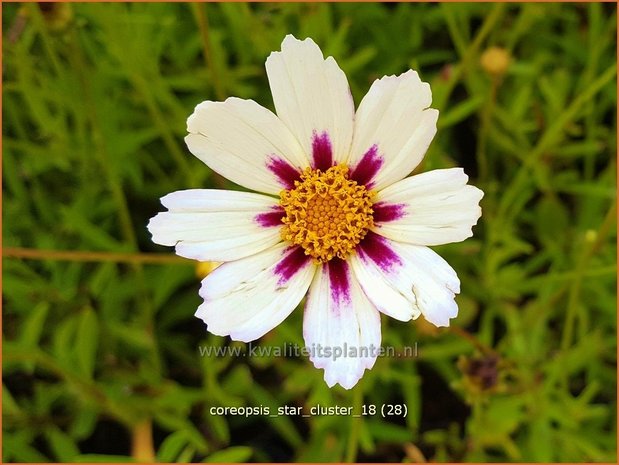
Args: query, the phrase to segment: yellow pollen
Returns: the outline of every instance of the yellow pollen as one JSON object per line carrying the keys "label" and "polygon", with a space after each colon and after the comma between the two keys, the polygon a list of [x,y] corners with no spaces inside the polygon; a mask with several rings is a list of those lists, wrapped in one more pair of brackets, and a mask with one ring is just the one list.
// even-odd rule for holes
{"label": "yellow pollen", "polygon": [[373,225],[372,199],[375,193],[367,190],[364,185],[358,185],[356,181],[348,179],[348,166],[338,165],[324,171],[308,168],[302,173],[300,181],[295,181],[295,188],[280,192],[280,205],[284,208],[285,214],[283,220],[282,236],[284,240],[303,247],[306,255],[311,255],[316,263],[324,263],[335,257],[346,259]]}

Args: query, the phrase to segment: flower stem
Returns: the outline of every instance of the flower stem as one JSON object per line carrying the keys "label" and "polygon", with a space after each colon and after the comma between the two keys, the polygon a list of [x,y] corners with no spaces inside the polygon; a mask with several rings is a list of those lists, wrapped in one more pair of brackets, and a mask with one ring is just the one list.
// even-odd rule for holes
{"label": "flower stem", "polygon": [[203,53],[207,69],[210,71],[212,83],[216,98],[221,101],[226,98],[226,93],[222,84],[217,67],[213,59],[212,46],[210,38],[210,29],[207,15],[205,10],[206,6],[201,3],[193,3],[192,5],[198,24],[203,44]]}
{"label": "flower stem", "polygon": [[572,343],[575,322],[579,303],[582,280],[591,258],[606,240],[606,237],[615,221],[616,217],[616,200],[609,209],[603,222],[597,234],[596,239],[589,247],[584,248],[578,260],[573,281],[569,287],[566,318],[561,340],[561,350],[566,351]]}
{"label": "flower stem", "polygon": [[[496,23],[502,18],[505,8],[505,4],[497,3],[486,17],[475,38],[460,58],[460,64],[454,70],[447,84],[446,90],[436,97],[433,107],[437,108],[440,110],[445,108],[445,105],[456,85],[471,65],[482,43],[485,39],[492,31]],[[458,42],[458,37],[452,37],[454,42]]]}
{"label": "flower stem", "polygon": [[481,113],[481,123],[479,131],[477,150],[478,177],[481,183],[485,183],[488,178],[490,170],[486,147],[487,147],[488,134],[490,127],[496,101],[497,91],[499,82],[499,78],[493,77],[491,86],[490,93]]}
{"label": "flower stem", "polygon": [[[351,416],[351,425],[350,434],[344,461],[346,463],[352,463],[356,462],[358,449],[359,438],[362,416],[354,417],[356,416]],[[353,388],[353,411],[354,415],[361,415],[363,400],[363,393],[362,380]]]}
{"label": "flower stem", "polygon": [[2,249],[2,256],[9,258],[19,258],[35,260],[49,260],[83,262],[104,262],[127,263],[158,264],[167,264],[192,265],[193,261],[171,254],[147,253],[122,253],[91,251],[74,251],[44,250],[14,247],[8,247]]}
{"label": "flower stem", "polygon": [[155,458],[152,434],[152,423],[150,419],[146,419],[136,424],[132,429],[132,442],[131,455],[136,461],[140,462],[153,463]]}

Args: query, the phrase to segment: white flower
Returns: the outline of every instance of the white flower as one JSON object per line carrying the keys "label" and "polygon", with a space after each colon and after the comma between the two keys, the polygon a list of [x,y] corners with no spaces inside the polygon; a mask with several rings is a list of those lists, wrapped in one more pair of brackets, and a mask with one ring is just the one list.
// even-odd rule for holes
{"label": "white flower", "polygon": [[[160,199],[168,211],[153,217],[148,226],[155,243],[176,247],[176,254],[197,260],[226,262],[204,279],[199,293],[204,300],[196,312],[211,333],[246,342],[259,338],[286,319],[307,293],[302,332],[314,366],[324,369],[326,383],[351,388],[374,363],[381,340],[379,311],[403,322],[422,316],[437,326],[447,326],[458,310],[453,296],[459,292],[459,280],[454,270],[428,246],[461,241],[469,237],[481,213],[479,202],[484,192],[467,184],[468,178],[460,168],[437,170],[406,178],[421,161],[436,131],[438,111],[431,108],[431,89],[414,71],[375,80],[356,112],[346,77],[332,57],[326,58],[312,39],[300,41],[289,34],[283,41],[281,52],[273,52],[265,63],[277,115],[253,101],[229,97],[225,102],[201,102],[187,121],[189,134],[185,139],[190,151],[217,173],[246,188],[267,194],[205,189],[177,191]],[[357,357],[333,357],[333,353],[344,347],[359,349]]]}

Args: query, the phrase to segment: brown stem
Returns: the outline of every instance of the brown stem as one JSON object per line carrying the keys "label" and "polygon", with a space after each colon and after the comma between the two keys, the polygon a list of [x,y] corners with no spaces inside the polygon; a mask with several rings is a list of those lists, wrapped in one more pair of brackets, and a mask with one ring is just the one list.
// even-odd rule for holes
{"label": "brown stem", "polygon": [[35,260],[51,260],[85,262],[106,262],[129,263],[162,264],[170,264],[189,265],[193,263],[190,260],[170,254],[148,253],[124,253],[81,251],[42,250],[16,247],[17,248],[3,248],[2,252],[2,256],[8,258],[19,258]]}
{"label": "brown stem", "polygon": [[491,347],[487,346],[476,338],[475,336],[463,329],[455,326],[450,326],[449,331],[467,340],[474,346],[483,354],[497,354]]}
{"label": "brown stem", "polygon": [[136,424],[132,430],[132,443],[131,454],[134,459],[139,462],[153,463],[155,458],[152,434],[152,425],[151,420],[147,419]]}

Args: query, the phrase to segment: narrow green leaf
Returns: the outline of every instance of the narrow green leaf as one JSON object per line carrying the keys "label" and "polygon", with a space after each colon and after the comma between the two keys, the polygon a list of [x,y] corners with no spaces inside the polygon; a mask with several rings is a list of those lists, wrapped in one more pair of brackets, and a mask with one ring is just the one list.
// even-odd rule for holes
{"label": "narrow green leaf", "polygon": [[247,462],[251,457],[253,453],[252,448],[248,447],[240,446],[231,447],[214,453],[207,457],[203,462],[208,463],[240,463]]}
{"label": "narrow green leaf", "polygon": [[90,308],[85,308],[80,315],[76,332],[75,347],[78,363],[81,373],[89,378],[92,378],[95,366],[98,344],[99,330],[97,317],[94,311]]}
{"label": "narrow green leaf", "polygon": [[187,436],[183,431],[176,431],[167,436],[161,444],[157,452],[157,461],[166,463],[175,462],[185,446],[189,443]]}
{"label": "narrow green leaf", "polygon": [[53,425],[52,427],[46,429],[45,435],[52,451],[59,462],[73,462],[79,454],[79,449],[73,440],[65,433]]}
{"label": "narrow green leaf", "polygon": [[459,123],[468,117],[484,104],[485,98],[483,95],[479,95],[470,98],[446,110],[441,116],[438,121],[438,125],[439,129],[444,129]]}

